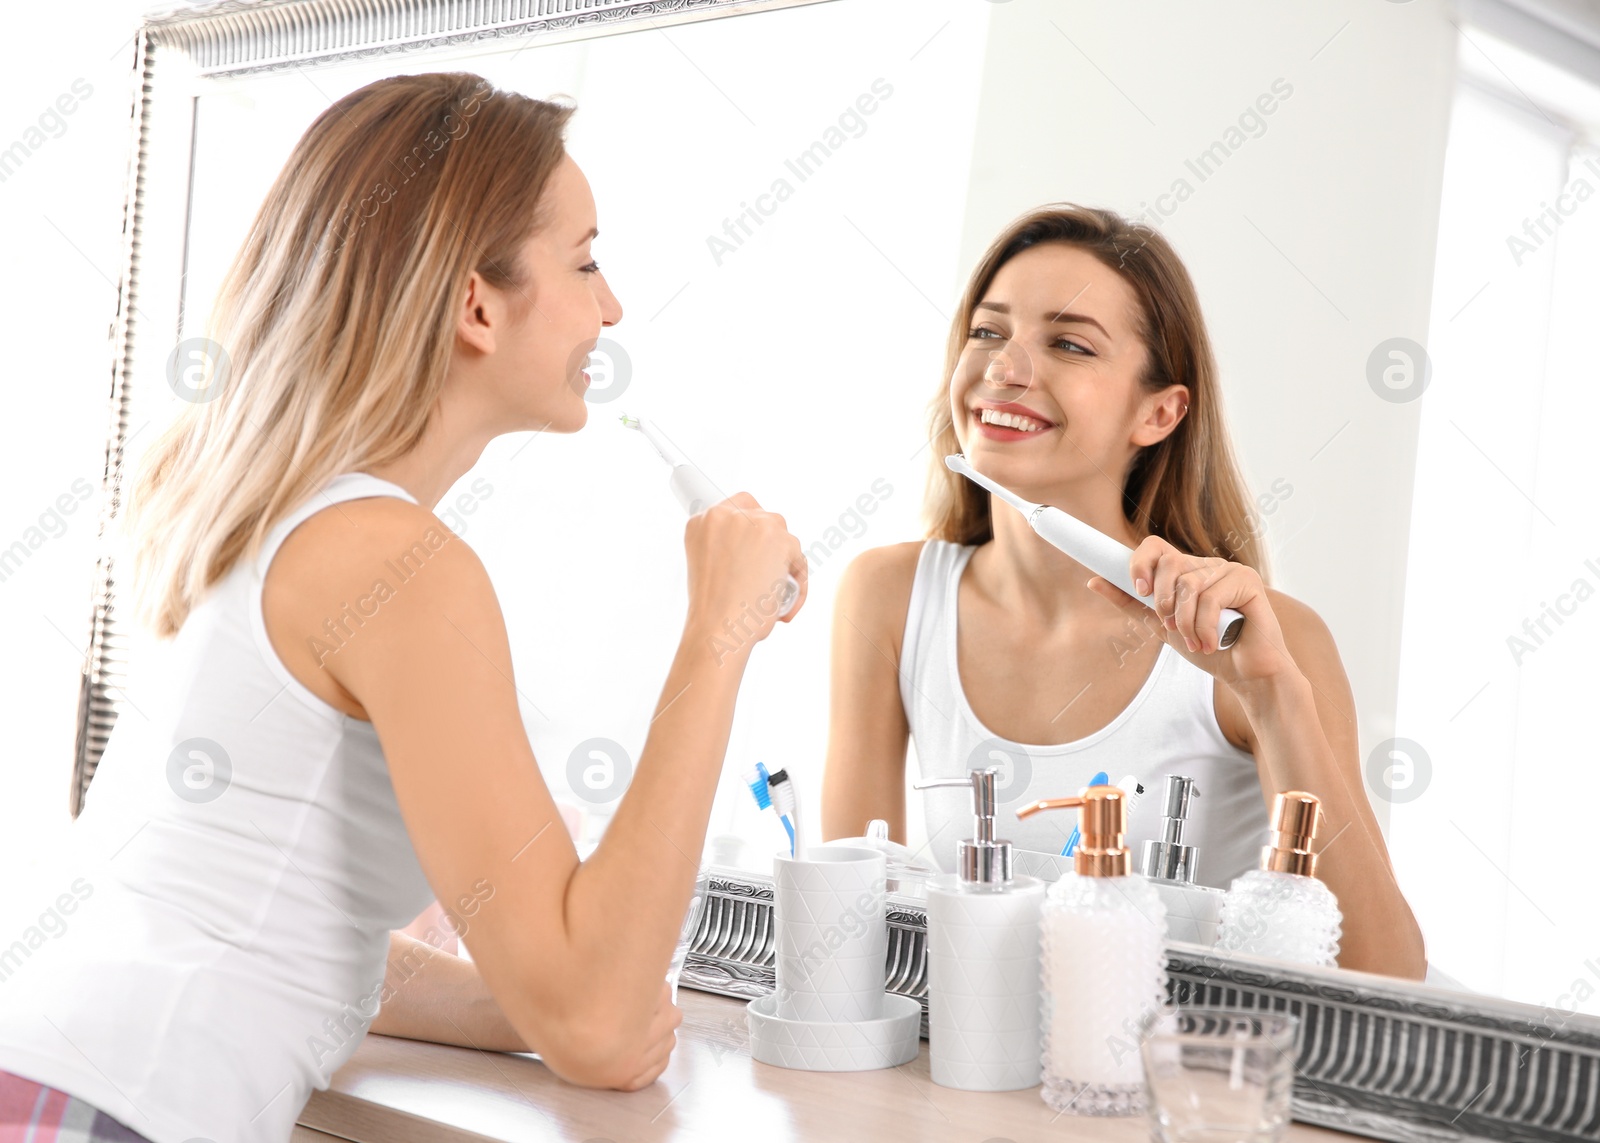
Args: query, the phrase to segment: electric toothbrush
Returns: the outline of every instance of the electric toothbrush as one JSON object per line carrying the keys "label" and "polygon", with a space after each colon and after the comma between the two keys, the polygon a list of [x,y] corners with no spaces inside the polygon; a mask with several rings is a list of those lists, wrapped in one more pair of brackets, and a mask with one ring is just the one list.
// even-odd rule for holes
{"label": "electric toothbrush", "polygon": [[[944,459],[948,468],[967,477],[1022,513],[1033,530],[1048,542],[1127,594],[1154,609],[1152,596],[1138,593],[1134,588],[1129,570],[1132,549],[1057,508],[1028,501],[976,471],[962,454],[951,454]],[[1218,647],[1225,650],[1235,643],[1243,628],[1244,616],[1234,609],[1224,608],[1218,617]]]}
{"label": "electric toothbrush", "polygon": [[[623,414],[620,419],[624,425],[643,434],[671,470],[670,487],[688,515],[693,516],[711,505],[727,498],[700,470],[690,463],[668,442],[647,423],[640,419]],[[792,610],[799,596],[799,585],[793,576],[787,576],[777,615],[781,618]]]}

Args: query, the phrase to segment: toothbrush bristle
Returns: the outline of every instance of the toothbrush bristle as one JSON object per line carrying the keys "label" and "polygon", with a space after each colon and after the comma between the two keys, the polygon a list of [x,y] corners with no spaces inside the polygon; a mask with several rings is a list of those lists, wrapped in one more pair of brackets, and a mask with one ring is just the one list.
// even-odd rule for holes
{"label": "toothbrush bristle", "polygon": [[785,770],[780,769],[771,773],[768,781],[774,803],[782,814],[792,814],[796,807],[796,796],[790,779]]}
{"label": "toothbrush bristle", "polygon": [[744,779],[756,800],[759,808],[763,810],[771,807],[771,799],[766,779],[755,768],[745,771]]}
{"label": "toothbrush bristle", "polygon": [[636,429],[640,428],[640,421],[625,414],[621,414],[620,419],[625,426]]}

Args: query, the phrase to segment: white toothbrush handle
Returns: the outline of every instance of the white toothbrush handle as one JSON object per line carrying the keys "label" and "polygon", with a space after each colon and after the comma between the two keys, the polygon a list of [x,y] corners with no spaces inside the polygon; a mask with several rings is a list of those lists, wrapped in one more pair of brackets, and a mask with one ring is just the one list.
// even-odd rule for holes
{"label": "white toothbrush handle", "polygon": [[693,515],[726,498],[706,476],[691,464],[683,463],[673,466],[671,477],[671,488],[688,515]]}
{"label": "white toothbrush handle", "polygon": [[[683,463],[673,467],[671,478],[671,488],[681,504],[689,515],[693,515],[726,498],[706,476],[691,464]],[[779,603],[778,617],[789,615],[799,597],[799,585],[793,576],[786,576],[784,591]]]}
{"label": "white toothbrush handle", "polygon": [[[1053,506],[1041,506],[1029,516],[1029,523],[1041,537],[1132,597],[1153,608],[1153,596],[1136,593],[1129,570],[1132,549]],[[1218,618],[1218,647],[1224,649],[1233,646],[1242,630],[1245,617],[1235,609],[1224,608]]]}

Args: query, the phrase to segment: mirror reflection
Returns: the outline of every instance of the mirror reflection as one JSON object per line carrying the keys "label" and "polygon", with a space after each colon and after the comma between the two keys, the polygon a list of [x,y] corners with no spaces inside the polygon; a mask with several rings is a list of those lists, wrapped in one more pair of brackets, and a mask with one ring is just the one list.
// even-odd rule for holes
{"label": "mirror reflection", "polygon": [[[1132,550],[1127,571],[1139,601],[1039,535],[1024,516],[965,478],[935,463],[926,502],[931,538],[872,550],[855,559],[836,594],[830,748],[824,782],[824,833],[849,836],[875,816],[903,836],[902,773],[908,732],[916,741],[924,780],[996,765],[1006,772],[995,799],[1016,809],[1043,791],[1070,794],[1102,771],[1129,795],[1158,791],[1127,814],[1129,847],[1161,839],[1167,774],[1192,779],[1187,841],[1198,853],[1196,881],[1222,889],[1256,866],[1269,806],[1278,791],[1316,791],[1329,839],[1345,842],[1321,874],[1345,907],[1342,964],[1412,978],[1424,976],[1421,935],[1390,868],[1380,829],[1360,788],[1355,712],[1348,680],[1328,627],[1308,605],[1268,587],[1249,494],[1235,464],[1201,306],[1180,257],[1161,234],[1106,211],[1067,206],[1033,210],[1001,232],[975,268],[956,309],[947,372],[932,419],[933,455],[964,454],[975,468],[1031,503],[1052,505]],[[946,788],[923,795],[929,849],[947,872],[972,816],[970,793]],[[1066,855],[1073,849],[1074,814],[1021,820],[1004,828],[1019,847]],[[1244,615],[1243,633],[1224,651],[1217,618],[1228,607]]]}
{"label": "mirror reflection", "polygon": [[[583,431],[499,437],[437,509],[496,580],[534,753],[577,838],[592,849],[628,790],[685,607],[683,515],[658,456],[620,418],[645,417],[724,494],[747,489],[784,517],[806,554],[807,611],[752,656],[710,825],[709,857],[762,871],[787,840],[743,780],[756,763],[791,775],[812,839],[863,835],[875,818],[922,863],[948,871],[972,821],[968,794],[914,783],[996,767],[999,833],[1030,854],[1059,856],[1072,839],[1075,813],[1015,814],[1027,804],[1131,779],[1130,850],[1164,836],[1169,777],[1192,779],[1183,828],[1198,885],[1220,890],[1259,863],[1275,794],[1301,789],[1319,798],[1316,870],[1345,916],[1340,965],[1593,1013],[1600,931],[1586,910],[1583,808],[1600,790],[1581,737],[1600,549],[1579,436],[1596,413],[1595,355],[1583,333],[1600,291],[1600,214],[1586,206],[1599,179],[1600,51],[1570,32],[1557,51],[1492,2],[1462,12],[1429,0],[1288,10],[1244,1],[1202,13],[1171,3],[1138,14],[1079,3],[846,0],[585,40],[432,54],[412,70],[470,70],[511,91],[575,101],[567,146],[595,195],[598,257],[625,315],[593,346]],[[171,155],[195,148],[151,194],[151,246],[189,254],[153,258],[152,316],[191,337],[294,140],[330,102],[397,67],[384,60],[192,81],[195,120],[159,127]],[[944,466],[955,453],[1026,500],[1056,506],[1136,552],[1128,571],[1179,602],[1174,628],[1033,532],[1022,515]],[[145,352],[135,425],[175,415],[163,346]],[[1239,642],[1224,652],[1210,643],[1221,607],[1244,614]]]}

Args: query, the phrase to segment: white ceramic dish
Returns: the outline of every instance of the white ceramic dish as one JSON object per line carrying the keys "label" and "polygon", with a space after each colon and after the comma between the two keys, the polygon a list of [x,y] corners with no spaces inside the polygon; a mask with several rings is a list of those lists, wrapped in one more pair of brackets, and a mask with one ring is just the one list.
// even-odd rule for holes
{"label": "white ceramic dish", "polygon": [[858,1071],[894,1067],[917,1058],[920,1047],[921,1004],[916,999],[892,993],[884,993],[880,1019],[855,1022],[817,1022],[779,1019],[775,1013],[775,997],[771,994],[753,1000],[746,1006],[752,1057],[760,1062],[798,1070],[819,1071]]}

